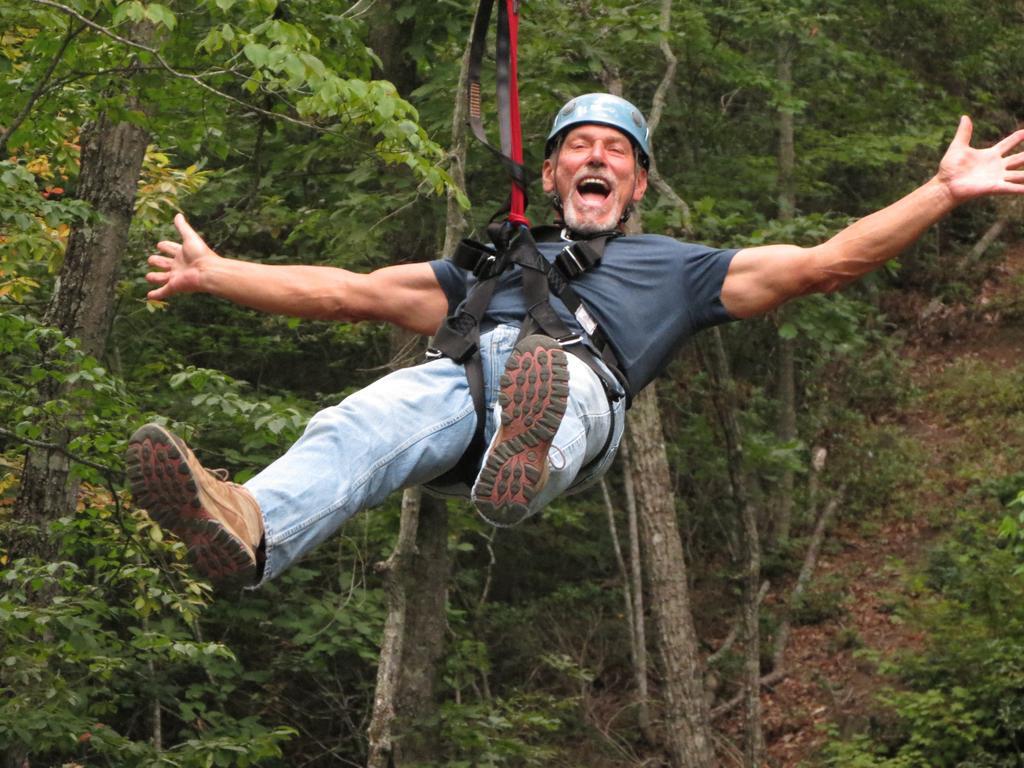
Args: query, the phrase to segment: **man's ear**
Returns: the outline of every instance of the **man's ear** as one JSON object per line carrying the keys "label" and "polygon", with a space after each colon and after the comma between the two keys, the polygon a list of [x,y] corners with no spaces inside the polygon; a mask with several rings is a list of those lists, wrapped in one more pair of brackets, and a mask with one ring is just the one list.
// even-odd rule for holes
{"label": "man's ear", "polygon": [[555,191],[555,187],[554,172],[555,168],[554,164],[550,158],[544,160],[542,168],[542,174],[543,190],[546,194],[550,194]]}
{"label": "man's ear", "polygon": [[633,202],[640,202],[644,196],[648,185],[648,170],[640,167],[637,177],[636,183],[634,187],[633,198]]}

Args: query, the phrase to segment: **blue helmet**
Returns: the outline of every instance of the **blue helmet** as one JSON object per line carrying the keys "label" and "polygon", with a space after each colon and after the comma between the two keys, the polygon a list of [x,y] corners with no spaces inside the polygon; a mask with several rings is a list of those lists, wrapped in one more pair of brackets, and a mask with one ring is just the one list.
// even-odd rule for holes
{"label": "blue helmet", "polygon": [[645,169],[650,165],[650,132],[644,117],[636,107],[624,99],[607,93],[591,93],[573,99],[563,106],[556,116],[550,132],[547,138],[545,156],[549,156],[556,145],[559,137],[571,128],[583,124],[596,124],[605,125],[617,129],[627,135],[638,150],[640,162]]}

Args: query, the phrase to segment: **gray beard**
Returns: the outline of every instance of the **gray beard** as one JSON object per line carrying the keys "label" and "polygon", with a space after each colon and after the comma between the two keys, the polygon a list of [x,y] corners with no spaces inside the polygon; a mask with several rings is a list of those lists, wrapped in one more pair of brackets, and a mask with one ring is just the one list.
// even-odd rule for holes
{"label": "gray beard", "polygon": [[[557,192],[553,192],[550,196],[552,205],[556,212],[556,217],[571,232],[588,237],[609,230],[591,222],[583,222],[578,226],[567,218],[563,203]],[[615,228],[626,222],[630,217],[634,209],[634,205],[631,201],[623,211],[617,222],[611,229]]]}

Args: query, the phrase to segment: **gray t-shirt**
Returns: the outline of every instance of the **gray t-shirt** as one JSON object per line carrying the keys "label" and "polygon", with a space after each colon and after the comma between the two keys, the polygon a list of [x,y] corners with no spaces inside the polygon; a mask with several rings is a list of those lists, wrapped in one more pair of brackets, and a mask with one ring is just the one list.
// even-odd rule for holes
{"label": "gray t-shirt", "polygon": [[[600,266],[572,280],[573,288],[609,339],[634,395],[662,372],[683,342],[698,331],[733,319],[721,303],[720,294],[734,251],[681,242],[662,235],[636,235],[616,238],[608,242]],[[517,266],[501,275],[485,319],[485,327],[504,323],[521,324],[526,310],[521,287],[521,268]],[[445,260],[430,262],[453,311],[463,300],[476,281],[472,275]],[[551,303],[573,331],[581,331],[580,325],[554,294]],[[544,242],[537,244],[542,256],[552,263],[566,243]]]}

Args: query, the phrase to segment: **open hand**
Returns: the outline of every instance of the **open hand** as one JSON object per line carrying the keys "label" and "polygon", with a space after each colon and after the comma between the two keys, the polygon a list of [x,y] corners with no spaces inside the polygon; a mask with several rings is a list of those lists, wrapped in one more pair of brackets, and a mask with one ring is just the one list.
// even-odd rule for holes
{"label": "open hand", "polygon": [[148,256],[148,264],[160,271],[146,273],[146,280],[158,287],[148,292],[147,298],[153,300],[165,300],[178,293],[202,291],[201,278],[205,267],[213,260],[220,258],[190,226],[183,215],[179,213],[173,219],[182,242],[162,241],[157,244],[157,248],[163,255],[155,254]]}
{"label": "open hand", "polygon": [[973,128],[970,118],[963,115],[955,136],[941,161],[937,179],[946,185],[955,204],[980,196],[998,194],[1024,194],[1024,169],[1024,152],[1007,154],[1024,141],[1024,129],[1016,131],[991,147],[983,149],[975,149],[969,146]]}

